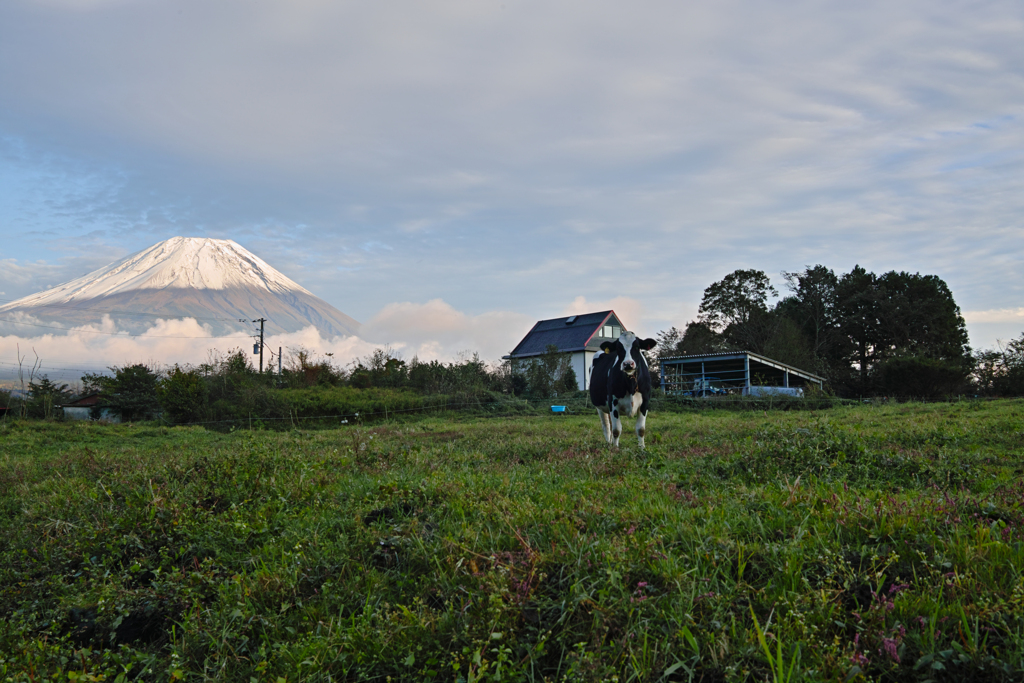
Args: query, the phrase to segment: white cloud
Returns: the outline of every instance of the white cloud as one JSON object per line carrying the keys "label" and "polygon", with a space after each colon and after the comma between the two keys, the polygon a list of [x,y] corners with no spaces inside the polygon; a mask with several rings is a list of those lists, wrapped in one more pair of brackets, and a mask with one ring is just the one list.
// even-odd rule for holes
{"label": "white cloud", "polygon": [[[291,333],[267,336],[263,362],[268,366],[273,362],[271,356],[281,349],[286,360],[297,350],[303,349],[318,357],[330,356],[333,363],[344,366],[368,355],[376,348],[387,346],[409,361],[414,355],[423,361],[438,360],[449,363],[465,352],[478,353],[484,361],[496,361],[514,347],[534,322],[519,314],[497,311],[472,316],[458,311],[442,300],[433,300],[424,304],[404,303],[390,304],[362,328],[360,337],[352,336],[325,338],[313,326]],[[84,371],[95,372],[111,366],[120,366],[139,362],[162,367],[175,364],[192,365],[208,361],[212,352],[223,354],[239,348],[249,356],[254,340],[244,333],[225,337],[213,337],[209,326],[192,319],[158,320],[144,332],[129,337],[108,315],[101,322],[33,336],[12,334],[0,337],[0,379],[11,377],[17,366],[18,353],[28,357],[27,368],[39,356],[45,369],[68,369],[62,381],[76,380]],[[32,321],[22,316],[16,322],[27,323]],[[257,362],[255,355],[250,355],[253,363]]]}
{"label": "white cloud", "polygon": [[466,351],[479,353],[483,360],[496,360],[511,351],[527,332],[535,321],[524,315],[505,311],[493,311],[474,316],[459,311],[441,299],[433,299],[424,304],[406,302],[389,304],[361,327],[360,333],[363,338],[378,344],[386,344],[398,351],[408,360],[415,356],[422,360],[449,360]]}
{"label": "white cloud", "polygon": [[963,311],[963,316],[966,322],[971,323],[1001,323],[1024,322],[1024,307],[1019,307],[1015,308],[1009,308],[975,311]]}

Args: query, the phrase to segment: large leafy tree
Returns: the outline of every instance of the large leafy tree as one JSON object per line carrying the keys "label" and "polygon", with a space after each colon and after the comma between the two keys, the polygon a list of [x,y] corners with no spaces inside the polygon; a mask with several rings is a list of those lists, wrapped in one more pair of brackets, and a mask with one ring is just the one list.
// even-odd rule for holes
{"label": "large leafy tree", "polygon": [[745,270],[739,269],[727,275],[723,280],[714,283],[705,289],[698,312],[699,320],[719,332],[749,323],[757,315],[768,311],[767,303],[769,295],[776,296],[777,292],[764,272],[759,270]]}
{"label": "large leafy tree", "polygon": [[159,376],[142,363],[118,368],[111,368],[115,374],[107,389],[105,396],[106,404],[118,411],[123,420],[129,421],[142,419],[156,412],[159,406],[158,399],[158,391]]}
{"label": "large leafy tree", "polygon": [[[744,349],[760,353],[764,352],[777,329],[779,320],[768,307],[768,298],[778,294],[763,271],[738,269],[705,289],[698,313],[698,324],[704,328],[688,326],[684,339],[690,348]],[[719,341],[706,333],[710,330],[720,336]],[[697,353],[710,351],[695,350]]]}
{"label": "large leafy tree", "polygon": [[819,264],[806,267],[803,272],[784,272],[783,275],[792,294],[783,299],[775,309],[797,324],[807,341],[815,360],[827,358],[835,354],[840,338],[838,333],[837,306],[839,279],[831,269]]}
{"label": "large leafy tree", "polygon": [[880,291],[875,274],[857,265],[848,273],[840,277],[837,287],[836,310],[836,318],[840,332],[846,339],[851,352],[846,361],[856,365],[859,373],[858,389],[860,393],[865,393],[870,385],[868,380],[870,368],[877,359],[876,349],[882,336],[882,325],[880,310],[884,296]]}
{"label": "large leafy tree", "polygon": [[923,275],[891,271],[878,278],[878,284],[883,294],[880,315],[883,333],[880,338],[879,351],[883,357],[912,355],[947,361],[962,362],[970,357],[969,340],[965,322],[949,288],[942,279],[934,275]]}
{"label": "large leafy tree", "polygon": [[[876,390],[884,393],[901,392],[905,382],[894,378],[908,376],[917,362],[920,373],[936,377],[934,381],[920,385],[917,390],[935,393],[947,393],[967,376],[971,368],[971,359],[965,322],[947,284],[937,276],[891,271],[879,277],[858,266],[840,278],[837,290],[837,320],[839,329],[852,350],[847,360],[858,367],[857,389],[861,394]],[[890,363],[890,372],[881,372],[885,363]]]}

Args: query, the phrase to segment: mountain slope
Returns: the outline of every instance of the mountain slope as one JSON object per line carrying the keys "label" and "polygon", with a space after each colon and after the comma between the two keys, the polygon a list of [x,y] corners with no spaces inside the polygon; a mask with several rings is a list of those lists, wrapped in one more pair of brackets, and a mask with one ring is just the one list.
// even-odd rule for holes
{"label": "mountain slope", "polygon": [[268,318],[267,332],[295,331],[313,324],[325,336],[355,335],[358,331],[359,323],[311,293],[232,240],[174,237],[79,278],[0,307],[0,317],[9,320],[30,317],[67,326],[99,322],[106,313],[124,328],[139,330],[149,326],[157,317],[174,318],[192,317],[212,327],[216,335],[238,329],[251,329],[251,325],[239,323],[239,319]]}

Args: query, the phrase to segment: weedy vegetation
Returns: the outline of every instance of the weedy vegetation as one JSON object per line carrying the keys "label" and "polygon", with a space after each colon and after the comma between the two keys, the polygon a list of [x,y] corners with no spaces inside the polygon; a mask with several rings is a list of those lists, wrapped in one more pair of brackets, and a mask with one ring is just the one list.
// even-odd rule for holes
{"label": "weedy vegetation", "polygon": [[430,417],[317,430],[211,432],[198,427],[9,421],[0,424],[0,681],[834,681],[1020,681],[1024,672],[1024,401],[838,406],[816,411],[725,411],[654,414],[648,425],[648,450],[640,452],[629,432],[620,451],[606,447],[595,416]]}

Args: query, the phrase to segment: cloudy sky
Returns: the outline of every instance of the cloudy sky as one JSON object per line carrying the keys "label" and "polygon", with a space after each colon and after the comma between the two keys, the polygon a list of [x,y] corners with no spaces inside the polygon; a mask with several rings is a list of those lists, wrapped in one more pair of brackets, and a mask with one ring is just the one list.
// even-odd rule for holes
{"label": "cloudy sky", "polygon": [[[694,317],[704,288],[738,267],[762,269],[782,288],[781,273],[820,263],[844,273],[854,266],[937,274],[948,282],[968,321],[973,346],[986,347],[1024,333],[1024,5],[1019,1],[753,2],[453,0],[411,1],[3,0],[0,11],[0,300],[11,300],[57,284],[177,234],[233,239],[339,309],[368,325],[364,340],[442,356],[463,348],[500,356],[537,319],[613,306],[631,328],[648,335]],[[13,336],[0,339],[0,361],[15,355]],[[358,352],[351,339],[336,353]],[[25,331],[21,349],[39,332]]]}

